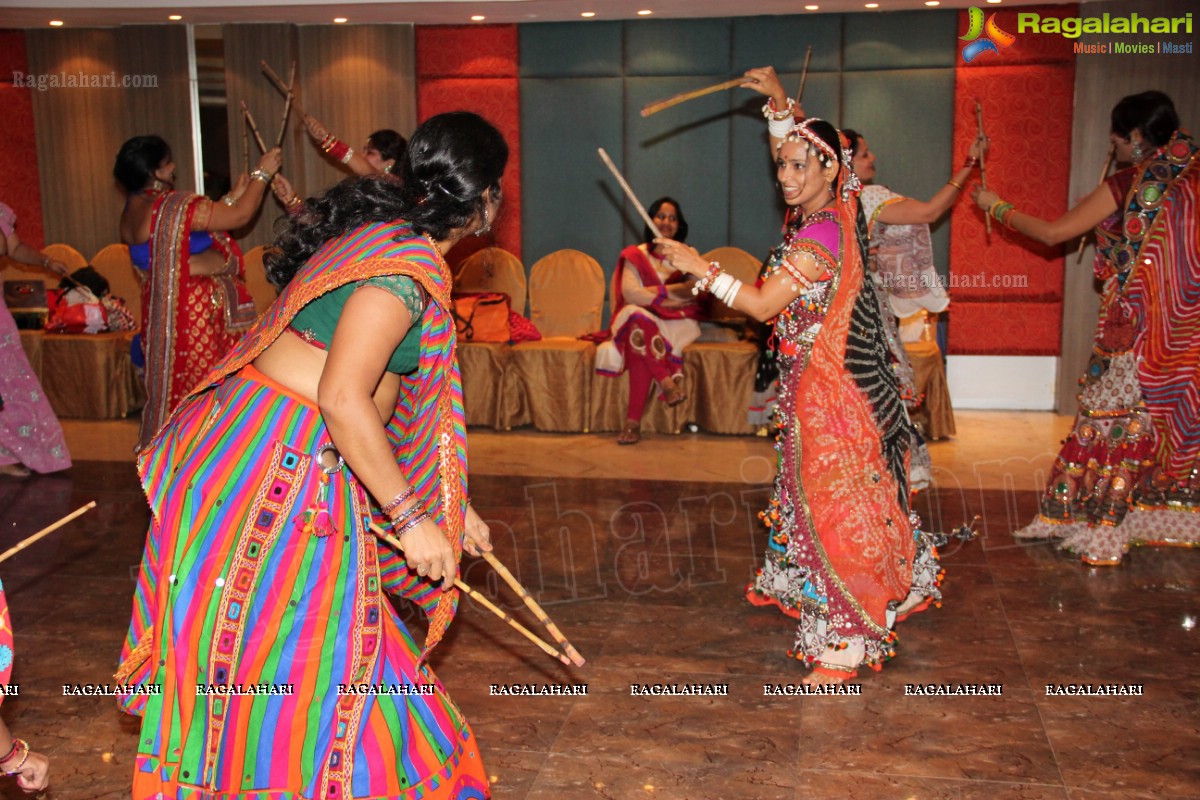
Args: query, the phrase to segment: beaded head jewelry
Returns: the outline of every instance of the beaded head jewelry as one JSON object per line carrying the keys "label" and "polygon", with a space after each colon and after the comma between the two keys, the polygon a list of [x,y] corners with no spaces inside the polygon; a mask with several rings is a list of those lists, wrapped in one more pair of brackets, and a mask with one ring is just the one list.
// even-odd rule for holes
{"label": "beaded head jewelry", "polygon": [[841,166],[839,178],[841,186],[841,199],[846,202],[851,194],[860,192],[862,188],[861,181],[853,170],[851,164],[853,154],[847,138],[841,131],[837,131],[840,153],[835,152],[833,148],[811,129],[811,124],[822,120],[818,118],[808,118],[795,124],[781,142],[804,142],[816,148],[822,168],[836,162]]}

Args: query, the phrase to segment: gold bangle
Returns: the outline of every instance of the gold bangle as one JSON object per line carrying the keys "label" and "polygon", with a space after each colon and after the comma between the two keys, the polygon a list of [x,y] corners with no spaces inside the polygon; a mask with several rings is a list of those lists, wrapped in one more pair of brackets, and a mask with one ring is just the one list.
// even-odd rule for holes
{"label": "gold bangle", "polygon": [[959,192],[963,191],[963,186],[952,179],[947,181],[947,184],[956,188]]}

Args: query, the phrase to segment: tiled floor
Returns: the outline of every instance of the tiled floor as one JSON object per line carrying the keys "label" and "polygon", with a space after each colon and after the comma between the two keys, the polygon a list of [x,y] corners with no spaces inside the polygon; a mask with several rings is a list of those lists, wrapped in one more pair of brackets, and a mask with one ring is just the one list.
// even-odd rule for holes
{"label": "tiled floor", "polygon": [[[498,554],[537,597],[589,662],[583,669],[563,668],[468,600],[435,658],[435,668],[475,728],[498,800],[569,798],[741,800],[810,798],[1151,798],[1200,796],[1200,632],[1200,551],[1137,549],[1119,568],[1089,569],[1044,544],[1020,545],[1007,534],[1036,507],[1036,475],[1047,468],[1070,421],[1053,415],[970,412],[958,414],[959,438],[932,445],[940,488],[918,504],[930,527],[949,527],[979,514],[982,537],[944,552],[946,604],[903,623],[898,657],[880,673],[864,673],[860,697],[765,697],[763,684],[798,683],[804,671],[783,653],[792,643],[793,624],[777,612],[749,607],[739,596],[762,552],[761,527],[753,515],[765,501],[773,454],[766,439],[696,436],[650,438],[634,448],[617,448],[610,437],[472,433],[473,498],[493,526]],[[55,800],[128,797],[137,722],[118,713],[109,699],[63,697],[61,684],[109,681],[125,625],[148,513],[128,457],[134,431],[129,423],[67,425],[77,465],[64,476],[0,483],[0,549],[92,498],[100,508],[1,566],[17,633],[17,696],[2,704],[7,723],[52,758]],[[1046,683],[1144,683],[1143,697],[1046,697]],[[588,683],[587,697],[498,697],[488,694],[491,683]],[[1000,697],[905,696],[906,683],[1002,683]],[[631,683],[728,684],[727,697],[634,697]],[[467,562],[463,577],[524,619],[524,612],[482,563]],[[4,798],[21,796],[6,782]]]}

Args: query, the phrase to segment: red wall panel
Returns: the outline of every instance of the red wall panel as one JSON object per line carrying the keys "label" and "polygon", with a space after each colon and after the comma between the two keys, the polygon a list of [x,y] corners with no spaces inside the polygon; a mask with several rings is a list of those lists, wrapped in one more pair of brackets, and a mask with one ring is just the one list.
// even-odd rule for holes
{"label": "red wall panel", "polygon": [[14,209],[18,220],[18,232],[22,240],[37,249],[45,245],[31,93],[35,90],[13,86],[14,72],[28,74],[28,67],[24,32],[17,30],[0,30],[0,117],[3,121],[4,142],[0,150],[0,200]]}

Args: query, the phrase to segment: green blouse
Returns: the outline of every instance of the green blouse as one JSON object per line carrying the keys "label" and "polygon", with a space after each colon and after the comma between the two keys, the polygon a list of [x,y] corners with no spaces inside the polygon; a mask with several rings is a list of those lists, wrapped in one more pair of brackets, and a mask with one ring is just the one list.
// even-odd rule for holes
{"label": "green blouse", "polygon": [[412,318],[412,325],[402,341],[393,352],[386,368],[387,373],[406,374],[416,370],[419,360],[419,324],[426,302],[425,291],[408,276],[386,275],[346,284],[317,298],[305,306],[293,319],[290,326],[293,331],[307,342],[323,349],[328,349],[335,329],[345,304],[354,291],[364,286],[372,286],[384,289],[400,299],[408,309]]}

